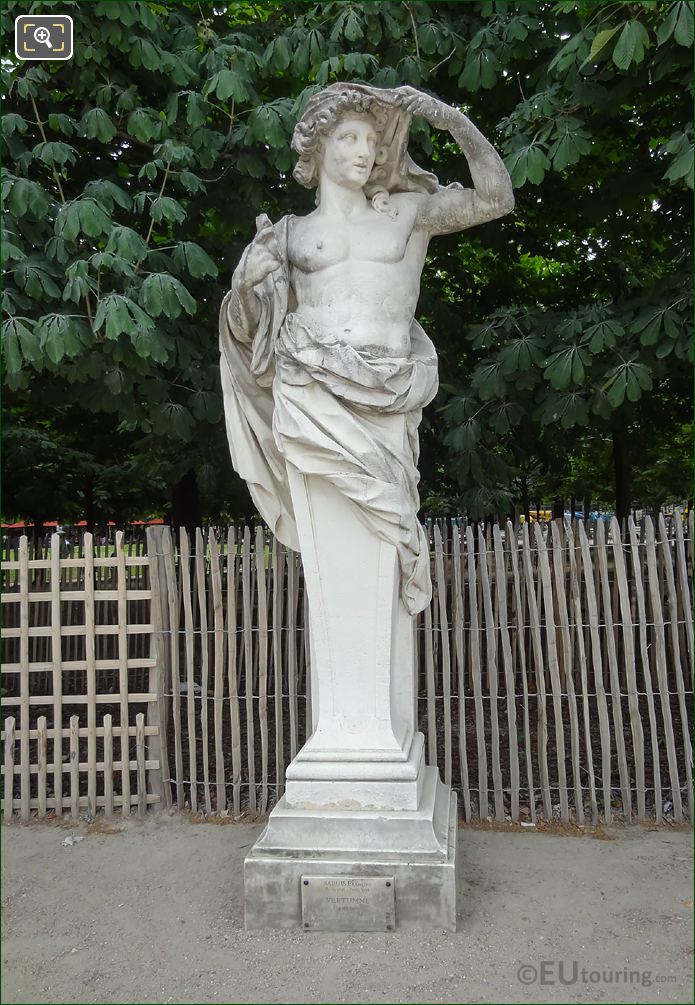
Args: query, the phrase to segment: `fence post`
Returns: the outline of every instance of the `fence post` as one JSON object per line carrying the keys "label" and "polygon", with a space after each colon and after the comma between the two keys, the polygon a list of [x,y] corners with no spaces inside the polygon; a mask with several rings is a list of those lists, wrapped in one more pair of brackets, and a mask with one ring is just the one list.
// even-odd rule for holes
{"label": "fence post", "polygon": [[58,533],[51,536],[51,559],[50,586],[51,608],[51,651],[53,702],[53,769],[54,805],[56,817],[61,817],[63,810],[63,725],[62,702],[62,620],[60,595],[61,583],[61,548],[65,545]]}
{"label": "fence post", "polygon": [[117,582],[117,609],[119,684],[119,744],[121,768],[121,811],[123,816],[130,815],[131,803],[130,753],[129,746],[129,723],[128,640],[127,633],[128,617],[127,594],[127,566],[123,531],[118,530],[116,534]]}
{"label": "fence post", "polygon": [[20,727],[19,736],[20,758],[20,815],[22,820],[28,820],[30,816],[30,704],[29,633],[29,576],[28,539],[24,534],[20,539],[18,552],[19,562],[20,620]]}
{"label": "fence post", "polygon": [[166,584],[162,543],[164,528],[159,526],[148,526],[146,532],[151,597],[150,620],[152,627],[152,655],[155,661],[149,672],[148,692],[157,697],[147,705],[147,726],[158,726],[158,734],[146,736],[146,760],[158,760],[160,768],[147,770],[147,790],[158,797],[160,801],[153,804],[153,808],[162,809],[162,796],[167,809],[171,809],[172,801],[170,774],[168,760],[168,743],[169,705],[166,695],[169,689],[171,675],[169,648],[166,644],[165,635],[170,629],[166,599]]}
{"label": "fence post", "polygon": [[5,821],[11,820],[13,815],[14,770],[15,762],[15,716],[10,716],[5,720],[4,727],[5,732],[4,743],[4,794],[3,817]]}
{"label": "fence post", "polygon": [[87,694],[87,763],[88,767],[87,778],[88,791],[87,802],[88,815],[92,818],[96,816],[96,797],[97,783],[96,760],[96,694],[97,690],[95,640],[95,585],[94,544],[93,535],[87,531],[84,536],[84,593],[85,641]]}

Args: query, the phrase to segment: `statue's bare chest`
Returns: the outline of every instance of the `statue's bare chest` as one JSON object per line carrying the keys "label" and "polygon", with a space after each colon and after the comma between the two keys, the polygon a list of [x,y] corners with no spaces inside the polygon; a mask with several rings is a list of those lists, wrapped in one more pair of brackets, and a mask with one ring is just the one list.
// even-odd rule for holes
{"label": "statue's bare chest", "polygon": [[356,222],[346,221],[330,221],[319,216],[295,221],[289,236],[288,248],[290,263],[301,271],[313,273],[350,261],[387,264],[400,262],[405,256],[410,234],[403,222],[383,217]]}

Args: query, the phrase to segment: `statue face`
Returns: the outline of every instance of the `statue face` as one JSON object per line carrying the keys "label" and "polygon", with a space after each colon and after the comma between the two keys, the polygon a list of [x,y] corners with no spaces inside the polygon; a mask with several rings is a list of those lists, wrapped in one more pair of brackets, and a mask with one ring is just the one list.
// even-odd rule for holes
{"label": "statue face", "polygon": [[375,162],[377,134],[373,120],[369,115],[348,114],[339,121],[323,145],[323,155],[320,171],[321,175],[325,175],[332,181],[340,186],[355,189],[362,189],[368,180]]}

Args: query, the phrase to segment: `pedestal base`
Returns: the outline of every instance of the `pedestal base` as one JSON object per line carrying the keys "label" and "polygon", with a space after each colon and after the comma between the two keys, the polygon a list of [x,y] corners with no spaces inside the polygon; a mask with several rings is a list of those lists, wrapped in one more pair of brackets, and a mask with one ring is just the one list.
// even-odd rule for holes
{"label": "pedestal base", "polygon": [[[279,804],[270,816],[268,825],[246,858],[244,868],[245,921],[247,929],[302,927],[302,878],[313,876],[349,878],[392,876],[395,888],[395,927],[456,929],[456,855],[457,805],[455,793],[441,783],[436,768],[426,768],[422,803],[418,811],[328,811],[292,810]],[[366,911],[364,929],[356,918],[352,931],[369,930]],[[337,922],[334,930],[342,930]]]}
{"label": "pedestal base", "polygon": [[368,753],[352,760],[336,755],[334,759],[311,760],[310,743],[304,747],[287,768],[285,795],[278,805],[287,808],[354,810],[386,809],[391,810],[416,810],[422,801],[425,772],[423,734],[417,731],[412,738],[407,758],[395,759],[370,760]]}

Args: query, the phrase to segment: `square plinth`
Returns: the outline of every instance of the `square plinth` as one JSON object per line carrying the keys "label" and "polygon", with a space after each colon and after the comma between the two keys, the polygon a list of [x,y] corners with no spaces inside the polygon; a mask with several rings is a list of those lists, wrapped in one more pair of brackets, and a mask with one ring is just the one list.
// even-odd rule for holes
{"label": "square plinth", "polygon": [[[303,918],[303,882],[320,876],[325,888],[327,876],[343,881],[373,877],[386,877],[394,883],[395,925],[384,923],[384,930],[407,928],[440,928],[456,931],[456,861],[457,807],[456,794],[439,783],[443,793],[448,799],[448,830],[446,844],[440,856],[424,856],[418,853],[379,851],[366,853],[323,851],[319,848],[264,851],[258,850],[259,841],[246,857],[244,869],[245,924],[247,929],[298,927],[310,931]],[[374,907],[371,896],[364,893],[364,917],[361,921],[359,904],[351,904],[350,931],[374,931]],[[337,917],[333,926],[329,906],[321,904],[321,930],[345,930],[343,921]],[[373,826],[378,833],[379,821],[373,819]]]}

